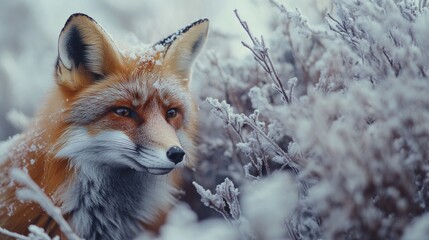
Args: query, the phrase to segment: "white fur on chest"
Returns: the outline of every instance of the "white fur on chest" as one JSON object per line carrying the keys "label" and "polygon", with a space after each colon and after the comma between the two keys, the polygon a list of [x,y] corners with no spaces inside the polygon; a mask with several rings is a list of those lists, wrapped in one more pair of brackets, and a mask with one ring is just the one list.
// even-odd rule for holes
{"label": "white fur on chest", "polygon": [[72,182],[61,195],[61,199],[63,203],[62,210],[71,215],[70,222],[77,234],[86,239],[130,239],[141,231],[141,221],[150,222],[155,220],[157,214],[160,210],[164,209],[174,202],[172,194],[173,189],[168,183],[170,175],[153,175],[143,172],[125,168],[113,168],[109,166],[101,166],[97,164],[81,164],[77,170],[76,175]]}

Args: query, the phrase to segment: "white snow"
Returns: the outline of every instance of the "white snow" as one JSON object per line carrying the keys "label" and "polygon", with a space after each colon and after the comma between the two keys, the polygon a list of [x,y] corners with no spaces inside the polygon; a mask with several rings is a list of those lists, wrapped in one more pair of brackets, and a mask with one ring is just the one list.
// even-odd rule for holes
{"label": "white snow", "polygon": [[2,164],[6,159],[9,155],[11,147],[15,144],[15,143],[21,136],[22,135],[18,134],[14,136],[5,141],[0,141],[0,164]]}
{"label": "white snow", "polygon": [[406,228],[402,238],[402,240],[411,240],[426,239],[429,235],[429,214],[425,214],[417,218]]}
{"label": "white snow", "polygon": [[296,184],[288,174],[283,173],[279,173],[272,176],[252,183],[246,186],[243,190],[242,204],[243,210],[243,214],[246,218],[250,226],[251,236],[255,236],[258,239],[281,239],[285,234],[286,228],[285,224],[289,221],[296,208],[298,199],[298,192]]}
{"label": "white snow", "polygon": [[59,237],[57,236],[51,239],[45,232],[44,229],[43,229],[39,227],[34,225],[30,225],[28,229],[29,229],[30,233],[29,235],[29,239],[36,240],[59,240]]}
{"label": "white snow", "polygon": [[183,204],[179,204],[169,213],[167,220],[167,224],[161,229],[160,236],[155,238],[149,235],[143,235],[137,238],[139,240],[147,240],[151,239],[164,240],[168,240],[172,239],[179,240],[188,240],[197,238],[203,240],[219,240],[217,239],[234,240],[239,239],[238,231],[224,221],[217,219],[208,220],[201,222],[197,222],[197,217],[194,212],[190,209],[188,205]]}

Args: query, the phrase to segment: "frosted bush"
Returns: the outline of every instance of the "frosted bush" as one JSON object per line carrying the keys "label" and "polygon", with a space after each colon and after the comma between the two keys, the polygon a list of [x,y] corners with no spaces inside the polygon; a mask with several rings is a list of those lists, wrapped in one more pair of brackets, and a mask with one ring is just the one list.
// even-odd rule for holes
{"label": "frosted bush", "polygon": [[[247,58],[238,60],[225,53],[229,51],[210,51],[197,66],[195,80],[206,86],[199,91],[201,117],[199,155],[200,163],[195,172],[185,175],[185,182],[193,177],[195,189],[187,188],[185,199],[193,209],[181,203],[171,211],[158,237],[144,234],[139,239],[189,239],[194,238],[210,240],[215,239],[423,239],[428,234],[429,189],[429,40],[429,16],[428,1],[392,0],[335,0],[330,10],[320,16],[326,21],[312,26],[300,12],[287,9],[276,1],[270,0],[272,17],[269,35],[259,36],[236,10],[237,24],[242,26],[249,39],[243,39],[243,47],[250,51]],[[11,112],[8,118],[18,120],[16,126],[22,129],[27,123],[26,118],[18,112]],[[217,40],[210,46],[215,49],[221,41],[228,41],[228,37],[214,34],[210,35]],[[0,144],[0,163],[7,145],[12,141]],[[217,214],[225,219],[199,220]],[[44,232],[33,227],[32,234],[39,234],[42,240]],[[23,239],[32,239],[27,236],[16,236]]]}
{"label": "frosted bush", "polygon": [[215,194],[212,194],[210,190],[206,190],[198,184],[194,182],[193,183],[197,191],[201,196],[201,200],[204,204],[204,205],[213,209],[222,214],[222,215],[229,223],[238,224],[240,223],[241,211],[238,199],[239,191],[234,185],[232,181],[226,178],[223,183],[217,185]]}
{"label": "frosted bush", "polygon": [[[363,1],[342,0],[334,2],[334,11],[327,14],[324,25],[311,26],[299,12],[289,10],[274,1],[270,1],[279,14],[274,16],[272,36],[256,39],[243,19],[239,19],[253,44],[243,43],[250,51],[259,65],[260,70],[248,63],[239,64],[232,62],[216,63],[219,74],[231,81],[243,81],[245,86],[230,82],[224,84],[217,94],[224,102],[209,98],[212,111],[221,111],[240,116],[240,125],[225,120],[225,115],[215,114],[227,127],[225,136],[210,135],[224,139],[224,146],[233,145],[233,154],[226,159],[231,165],[243,167],[231,175],[238,189],[252,181],[261,181],[265,176],[277,173],[292,172],[299,192],[299,199],[290,220],[284,217],[283,226],[288,238],[298,239],[409,239],[411,228],[425,232],[426,220],[414,220],[428,212],[429,108],[429,47],[426,40],[429,36],[427,1],[395,1],[391,0]],[[265,66],[261,61],[270,58],[274,68]],[[212,166],[217,164],[210,151],[204,155],[213,160]],[[256,214],[262,220],[267,216],[262,210]],[[259,239],[277,239],[270,236],[255,236]],[[276,76],[281,81],[284,91],[279,89]],[[242,202],[247,198],[243,193],[238,200]],[[242,94],[243,89],[247,89],[248,95]],[[206,76],[217,79],[212,73]],[[278,211],[288,211],[286,206]],[[239,101],[230,96],[239,96]],[[273,78],[273,68],[276,72]]]}

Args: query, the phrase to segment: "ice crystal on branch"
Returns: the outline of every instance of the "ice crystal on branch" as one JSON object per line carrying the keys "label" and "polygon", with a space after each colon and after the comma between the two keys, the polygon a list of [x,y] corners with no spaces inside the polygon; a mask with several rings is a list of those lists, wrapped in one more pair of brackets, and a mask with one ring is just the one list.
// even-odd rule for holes
{"label": "ice crystal on branch", "polygon": [[240,221],[240,217],[241,213],[239,200],[238,199],[239,191],[234,185],[232,181],[226,178],[223,183],[216,186],[215,194],[212,194],[210,190],[206,190],[201,186],[194,181],[193,184],[197,190],[201,197],[201,201],[207,206],[213,209],[222,214],[222,215],[229,223],[234,224],[238,224]]}
{"label": "ice crystal on branch", "polygon": [[244,119],[243,121],[242,115],[238,114],[235,114],[233,110],[229,104],[225,101],[219,102],[219,100],[218,99],[210,98],[210,97],[205,100],[213,107],[211,112],[217,117],[223,120],[224,124],[224,128],[230,126],[234,129],[239,133],[239,130],[242,128]]}

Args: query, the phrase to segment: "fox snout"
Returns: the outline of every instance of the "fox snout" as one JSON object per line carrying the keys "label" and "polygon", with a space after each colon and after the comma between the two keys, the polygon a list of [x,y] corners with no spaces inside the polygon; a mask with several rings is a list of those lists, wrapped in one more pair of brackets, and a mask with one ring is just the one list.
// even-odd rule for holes
{"label": "fox snout", "polygon": [[177,146],[173,146],[168,150],[166,154],[168,159],[171,161],[175,164],[177,164],[181,162],[182,161],[185,154],[185,152],[181,148]]}

